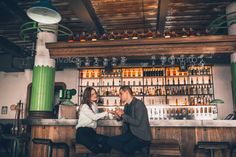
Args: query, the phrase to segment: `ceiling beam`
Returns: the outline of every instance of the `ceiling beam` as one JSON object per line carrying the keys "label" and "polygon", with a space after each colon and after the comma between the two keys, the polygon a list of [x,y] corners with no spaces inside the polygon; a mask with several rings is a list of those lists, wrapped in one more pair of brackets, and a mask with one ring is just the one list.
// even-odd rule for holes
{"label": "ceiling beam", "polygon": [[100,35],[104,33],[104,30],[94,10],[90,0],[70,0],[70,6],[74,12],[83,23],[84,25],[90,33],[91,32],[95,31]]}
{"label": "ceiling beam", "polygon": [[170,0],[159,0],[158,8],[157,21],[156,31],[158,31],[162,34],[164,33],[165,25],[166,17],[168,13],[168,5],[170,2]]}
{"label": "ceiling beam", "polygon": [[18,46],[14,43],[5,38],[6,37],[0,36],[0,48],[6,53],[8,53],[14,56],[21,56],[19,57],[28,56],[26,55],[30,53],[29,52],[24,50],[20,47]]}
{"label": "ceiling beam", "polygon": [[236,36],[198,36],[200,37],[182,38],[177,38],[163,39],[165,38],[158,39],[158,38],[150,40],[149,39],[131,40],[122,40],[108,41],[86,42],[82,43],[80,42],[70,43],[64,42],[52,43],[48,43],[46,47],[50,50],[50,54],[52,58],[66,57],[95,57],[93,56],[100,57],[111,57],[124,56],[128,57],[139,56],[164,55],[162,54],[170,55],[174,54],[178,55],[185,54],[230,54],[236,51]]}
{"label": "ceiling beam", "polygon": [[3,5],[7,8],[8,8],[9,13],[13,16],[16,17],[17,17],[23,21],[25,21],[29,20],[28,16],[26,15],[25,11],[24,11],[19,7],[15,1],[11,0],[1,0],[2,5]]}

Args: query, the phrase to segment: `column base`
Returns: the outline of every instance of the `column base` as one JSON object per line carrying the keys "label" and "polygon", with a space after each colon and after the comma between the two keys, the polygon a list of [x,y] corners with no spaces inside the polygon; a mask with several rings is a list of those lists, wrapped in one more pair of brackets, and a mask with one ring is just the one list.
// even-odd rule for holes
{"label": "column base", "polygon": [[53,112],[45,111],[30,111],[29,114],[29,118],[36,119],[52,119],[53,117]]}

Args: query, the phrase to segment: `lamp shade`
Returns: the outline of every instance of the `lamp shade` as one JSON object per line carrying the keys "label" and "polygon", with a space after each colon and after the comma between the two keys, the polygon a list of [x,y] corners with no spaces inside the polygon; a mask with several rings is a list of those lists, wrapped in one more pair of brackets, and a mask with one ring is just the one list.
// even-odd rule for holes
{"label": "lamp shade", "polygon": [[45,24],[53,24],[57,23],[61,21],[61,16],[52,5],[51,1],[49,0],[42,0],[38,3],[37,3],[27,10],[27,13],[28,17],[37,22]]}
{"label": "lamp shade", "polygon": [[219,99],[214,99],[209,103],[212,104],[223,104],[225,102],[223,100]]}

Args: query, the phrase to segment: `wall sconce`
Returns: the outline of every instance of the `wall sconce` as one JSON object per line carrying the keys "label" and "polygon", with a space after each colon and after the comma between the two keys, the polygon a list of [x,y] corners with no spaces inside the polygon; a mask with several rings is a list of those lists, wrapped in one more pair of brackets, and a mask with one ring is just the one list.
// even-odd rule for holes
{"label": "wall sconce", "polygon": [[124,66],[126,64],[127,58],[123,56],[122,58],[121,56],[121,63],[120,64]]}
{"label": "wall sconce", "polygon": [[168,61],[173,67],[175,63],[175,58],[173,54],[172,57],[171,55],[168,59]]}
{"label": "wall sconce", "polygon": [[204,56],[205,55],[201,55],[198,57],[200,60],[200,61],[198,65],[200,66],[204,66],[205,65],[205,61],[203,60]]}
{"label": "wall sconce", "polygon": [[156,57],[157,56],[153,55],[151,57],[152,62],[152,66],[154,66],[156,61]]}
{"label": "wall sconce", "polygon": [[160,61],[161,59],[161,65],[164,66],[167,60],[167,57],[165,56],[161,56]]}
{"label": "wall sconce", "polygon": [[192,67],[193,66],[197,63],[197,57],[193,55],[191,55],[188,57],[189,63]]}
{"label": "wall sconce", "polygon": [[108,66],[108,60],[109,59],[105,58],[103,60],[103,66],[106,66],[104,67]]}
{"label": "wall sconce", "polygon": [[98,57],[94,57],[94,66],[97,66],[95,67],[99,66],[99,58]]}
{"label": "wall sconce", "polygon": [[85,59],[85,66],[90,66],[90,60],[87,56]]}
{"label": "wall sconce", "polygon": [[77,68],[80,68],[82,64],[82,60],[79,58],[76,59],[76,64]]}
{"label": "wall sconce", "polygon": [[112,63],[111,61],[112,66],[117,66],[117,61],[119,60],[115,57],[112,57]]}

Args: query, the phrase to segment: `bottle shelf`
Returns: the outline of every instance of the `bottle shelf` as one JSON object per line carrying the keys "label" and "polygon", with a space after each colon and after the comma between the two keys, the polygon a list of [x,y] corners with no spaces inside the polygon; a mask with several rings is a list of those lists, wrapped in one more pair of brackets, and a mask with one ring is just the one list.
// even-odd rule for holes
{"label": "bottle shelf", "polygon": [[145,76],[143,77],[144,79],[149,78],[165,78],[165,76]]}
{"label": "bottle shelf", "polygon": [[[83,89],[78,91],[80,96],[82,92],[87,86],[86,83],[89,82],[89,86],[91,86],[98,90],[101,98],[111,101],[111,102],[119,97],[118,91],[121,86],[130,86],[133,90],[134,96],[144,101],[147,101],[148,99],[157,101],[160,100],[171,101],[174,105],[175,97],[181,102],[186,101],[181,99],[186,99],[189,104],[193,101],[192,99],[200,98],[204,101],[208,102],[214,98],[214,89],[213,79],[212,66],[205,66],[202,68],[198,66],[193,67],[189,67],[187,71],[184,72],[180,71],[178,67],[152,68],[154,67],[128,67],[114,68],[112,72],[108,74],[102,69],[95,70],[97,69],[95,68],[89,71],[85,70],[79,78],[83,84],[77,87]],[[202,93],[202,94],[189,94],[194,92],[195,93]],[[139,95],[135,95],[135,93],[140,93],[144,93]],[[104,106],[108,106],[106,102],[104,102]],[[112,92],[117,94],[115,95],[111,95]],[[153,94],[151,95],[146,95],[145,93]],[[100,76],[98,77],[90,77],[92,76]],[[156,95],[160,93],[164,95]],[[168,94],[170,93],[177,93],[175,94]],[[203,91],[207,94],[203,94]],[[110,95],[106,95],[108,92]],[[186,104],[182,105],[186,107]],[[94,83],[94,86],[91,84]],[[172,83],[175,82],[175,84]]]}
{"label": "bottle shelf", "polygon": [[143,79],[143,77],[122,77],[122,79]]}

